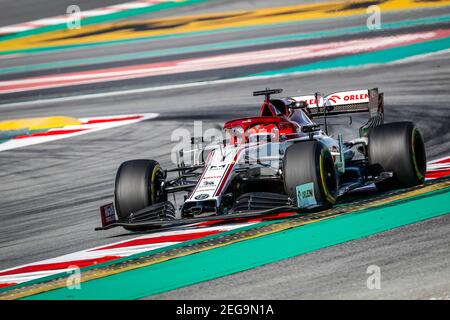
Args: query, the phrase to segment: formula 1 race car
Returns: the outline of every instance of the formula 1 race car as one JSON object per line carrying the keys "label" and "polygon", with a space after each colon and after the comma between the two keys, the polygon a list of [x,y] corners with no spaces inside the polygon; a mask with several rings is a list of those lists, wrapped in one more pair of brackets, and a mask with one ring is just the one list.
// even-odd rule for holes
{"label": "formula 1 race car", "polygon": [[[313,95],[279,98],[272,98],[271,95],[281,93],[282,89],[267,89],[254,92],[254,96],[265,95],[259,116],[236,119],[225,123],[223,129],[225,137],[219,141],[206,143],[202,137],[191,138],[191,150],[178,150],[176,168],[165,170],[154,160],[131,160],[120,164],[115,181],[115,202],[101,207],[102,230],[117,226],[132,230],[159,228],[177,221],[193,222],[220,217],[238,217],[287,210],[301,210],[330,208],[341,197],[353,190],[373,184],[381,191],[415,186],[423,183],[426,167],[426,157],[423,137],[412,122],[399,122],[384,124],[384,111],[383,94],[374,89],[339,92],[325,96],[319,93]],[[359,136],[345,142],[341,133],[335,138],[328,134],[330,117],[363,112],[369,113],[369,119],[359,130]],[[177,208],[175,203],[168,200],[168,195],[185,191],[183,204]],[[186,156],[193,160],[187,165]]]}

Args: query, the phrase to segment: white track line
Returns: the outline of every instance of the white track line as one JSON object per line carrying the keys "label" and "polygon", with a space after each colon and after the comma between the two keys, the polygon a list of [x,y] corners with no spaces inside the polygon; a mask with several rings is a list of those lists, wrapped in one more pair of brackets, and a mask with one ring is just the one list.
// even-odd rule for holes
{"label": "white track line", "polygon": [[[31,136],[20,139],[13,138],[0,144],[0,152],[43,143],[69,138],[81,135],[100,131],[117,127],[134,124],[145,120],[154,119],[160,115],[157,113],[146,113],[142,114],[120,115],[106,117],[98,117],[84,118],[80,119],[82,123],[81,125],[72,125],[48,130],[48,132],[55,130],[74,130],[81,129],[83,130],[69,133],[63,133],[54,135],[36,136]],[[96,120],[108,118],[116,118],[118,119],[126,117],[132,117],[135,116],[140,116],[136,119],[116,120],[109,122],[89,124],[84,124],[84,122],[91,120]]]}
{"label": "white track line", "polygon": [[[180,243],[185,241],[173,242],[161,242],[145,244],[133,244],[125,245],[132,241],[142,239],[160,238],[166,236],[171,236],[209,232],[219,232],[216,234],[255,224],[257,222],[243,222],[226,225],[207,227],[203,227],[196,229],[190,229],[171,231],[163,231],[134,238],[81,251],[33,263],[18,266],[0,271],[2,273],[16,270],[18,271],[7,275],[0,275],[0,284],[11,283],[19,283],[36,279],[55,274],[67,272],[74,268],[67,268],[47,270],[32,271],[24,272],[17,269],[21,268],[49,264],[62,263],[72,261],[79,261],[95,259],[100,259],[109,256],[124,257],[143,252],[150,252],[160,248]],[[113,248],[108,247],[114,246],[122,244],[127,246]]]}

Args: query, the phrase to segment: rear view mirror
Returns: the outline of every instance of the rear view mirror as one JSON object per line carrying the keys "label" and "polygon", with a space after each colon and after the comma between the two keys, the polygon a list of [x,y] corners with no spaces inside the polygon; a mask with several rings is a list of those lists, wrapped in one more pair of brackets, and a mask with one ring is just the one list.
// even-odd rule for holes
{"label": "rear view mirror", "polygon": [[307,106],[307,105],[306,101],[294,101],[290,104],[289,108],[294,109],[299,109],[306,108]]}
{"label": "rear view mirror", "polygon": [[305,125],[301,127],[301,131],[304,133],[309,133],[320,130],[320,124],[313,124],[309,125]]}

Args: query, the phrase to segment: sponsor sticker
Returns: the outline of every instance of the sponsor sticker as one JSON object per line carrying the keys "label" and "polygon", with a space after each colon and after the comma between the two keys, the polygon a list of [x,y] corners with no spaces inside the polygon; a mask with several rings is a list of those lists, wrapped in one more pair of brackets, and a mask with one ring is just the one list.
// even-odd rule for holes
{"label": "sponsor sticker", "polygon": [[115,213],[114,206],[112,203],[100,207],[101,214],[102,226],[104,227],[113,223],[117,221]]}
{"label": "sponsor sticker", "polygon": [[226,164],[221,164],[219,165],[211,165],[209,168],[209,170],[224,170],[226,166]]}
{"label": "sponsor sticker", "polygon": [[343,92],[339,92],[328,95],[326,98],[330,104],[331,105],[342,105],[356,103],[365,103],[369,102],[369,97],[368,90],[355,90],[353,91]]}
{"label": "sponsor sticker", "polygon": [[209,198],[209,195],[207,194],[201,194],[196,196],[195,195],[195,200],[203,200]]}
{"label": "sponsor sticker", "polygon": [[207,180],[203,182],[203,185],[206,186],[214,186],[217,184],[213,181]]}
{"label": "sponsor sticker", "polygon": [[304,184],[296,186],[297,202],[299,208],[304,208],[312,206],[317,205],[317,202],[314,193],[314,183],[313,182]]}
{"label": "sponsor sticker", "polygon": [[[368,90],[355,90],[351,91],[338,92],[330,94],[325,97],[329,104],[333,106],[350,104],[357,103],[365,103],[369,102],[369,94]],[[291,97],[296,101],[305,101],[309,108],[315,108],[317,104],[316,99],[314,95],[306,95],[304,96]],[[320,106],[324,101],[319,101]]]}

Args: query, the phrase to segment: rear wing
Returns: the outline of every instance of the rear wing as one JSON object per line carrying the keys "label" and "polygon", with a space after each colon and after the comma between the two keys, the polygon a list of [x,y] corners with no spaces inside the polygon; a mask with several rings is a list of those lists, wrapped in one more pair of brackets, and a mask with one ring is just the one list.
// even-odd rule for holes
{"label": "rear wing", "polygon": [[290,97],[296,101],[304,101],[306,104],[304,109],[310,118],[314,119],[319,117],[346,114],[368,112],[369,114],[369,121],[360,128],[360,136],[365,136],[370,128],[384,123],[384,108],[383,93],[378,93],[378,88],[373,89],[358,90],[338,92],[323,96],[317,95],[318,105],[316,101],[316,95],[311,95],[294,97]]}

